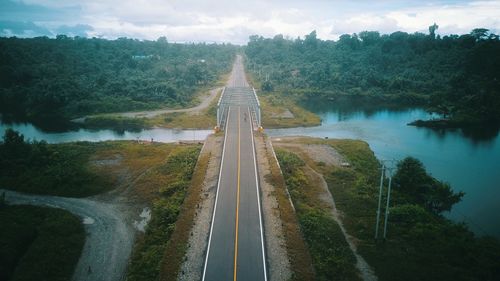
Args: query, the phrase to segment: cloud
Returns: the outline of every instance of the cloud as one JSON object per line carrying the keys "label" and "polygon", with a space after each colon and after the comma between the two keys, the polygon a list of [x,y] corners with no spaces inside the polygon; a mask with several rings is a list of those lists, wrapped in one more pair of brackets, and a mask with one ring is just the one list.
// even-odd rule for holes
{"label": "cloud", "polygon": [[316,29],[319,39],[337,39],[341,34],[358,32],[366,30],[376,30],[382,33],[391,33],[399,30],[409,32],[427,32],[427,27],[435,22],[440,26],[438,30],[438,34],[465,33],[476,27],[487,27],[497,34],[500,29],[500,1],[430,0],[383,0],[379,1],[317,0],[306,1],[294,0],[279,0],[269,1],[263,0],[243,1],[221,0],[106,0],[0,0],[0,35],[30,36],[30,34],[42,34],[53,36],[59,33],[82,36],[100,36],[105,38],[130,37],[142,39],[154,39],[165,35],[170,41],[185,42],[231,42],[239,44],[246,43],[250,35],[257,34],[269,37],[279,34],[293,38],[305,35]]}
{"label": "cloud", "polygon": [[72,37],[77,36],[84,37],[88,36],[90,32],[94,30],[92,26],[84,24],[76,24],[78,25],[71,26],[65,25],[59,26],[56,30],[57,34],[64,34]]}
{"label": "cloud", "polygon": [[8,21],[0,21],[0,36],[10,37],[13,36],[29,37],[44,36],[53,36],[52,32],[46,28],[39,26],[32,22]]}

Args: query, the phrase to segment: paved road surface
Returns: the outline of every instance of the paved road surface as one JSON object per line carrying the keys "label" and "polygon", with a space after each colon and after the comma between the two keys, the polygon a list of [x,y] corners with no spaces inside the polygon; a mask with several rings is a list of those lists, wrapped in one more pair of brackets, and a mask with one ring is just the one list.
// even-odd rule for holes
{"label": "paved road surface", "polygon": [[[236,106],[230,106],[226,125],[224,146],[217,193],[208,246],[203,275],[203,280],[209,281],[242,280],[267,280],[261,216],[260,208],[259,193],[252,128],[248,106],[240,105]],[[244,74],[241,57],[238,57],[227,87],[243,87],[248,86]]]}

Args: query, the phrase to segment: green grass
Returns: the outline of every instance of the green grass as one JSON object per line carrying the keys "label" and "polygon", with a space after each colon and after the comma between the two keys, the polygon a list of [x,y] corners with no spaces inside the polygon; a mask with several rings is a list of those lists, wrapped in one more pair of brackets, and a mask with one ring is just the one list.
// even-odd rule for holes
{"label": "green grass", "polygon": [[[259,92],[259,98],[262,108],[262,123],[265,128],[283,128],[302,127],[317,126],[321,125],[321,119],[315,114],[298,105],[294,100],[285,97],[277,92],[263,94]],[[293,114],[293,118],[275,117],[282,113],[288,109]]]}
{"label": "green grass", "polygon": [[295,206],[301,230],[308,245],[316,275],[316,280],[359,280],[355,266],[355,259],[345,239],[339,226],[323,207],[317,195],[317,187],[306,174],[304,170],[305,162],[295,154],[289,151],[281,149],[277,149],[276,154],[281,166],[286,183]]}
{"label": "green grass", "polygon": [[186,195],[201,147],[199,146],[189,146],[185,147],[180,147],[171,152],[165,163],[149,171],[145,178],[156,178],[160,184],[153,187],[158,189],[160,196],[153,201],[152,212],[152,217],[143,236],[139,238],[132,255],[130,264],[127,275],[127,280],[131,281],[136,280],[158,280],[162,264],[170,262],[163,259],[167,245],[171,236],[175,229],[176,222],[180,212],[182,204]]}
{"label": "green grass", "polygon": [[79,218],[64,210],[30,206],[0,206],[0,280],[20,281],[25,280],[45,280],[49,281],[70,280],[82,250],[85,239],[85,231]]}

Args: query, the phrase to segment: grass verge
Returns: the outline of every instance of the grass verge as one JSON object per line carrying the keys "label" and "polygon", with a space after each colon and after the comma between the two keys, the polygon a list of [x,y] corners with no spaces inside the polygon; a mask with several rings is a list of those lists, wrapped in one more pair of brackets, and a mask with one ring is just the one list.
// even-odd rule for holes
{"label": "grass verge", "polygon": [[[171,262],[163,259],[166,250],[173,233],[176,231],[176,222],[189,187],[195,166],[200,150],[200,146],[187,146],[176,148],[172,151],[164,164],[147,171],[148,176],[145,176],[139,179],[137,184],[142,185],[141,181],[146,181],[148,185],[158,189],[159,197],[153,200],[152,213],[152,217],[143,236],[139,237],[133,252],[127,275],[127,280],[158,280],[160,273],[163,264]],[[185,247],[181,242],[177,247]]]}
{"label": "grass verge", "polygon": [[29,206],[5,206],[0,206],[0,280],[18,281],[23,280],[45,280],[55,281],[70,280],[80,256],[85,240],[85,232],[80,219],[68,212],[63,210],[50,208]]}
{"label": "grass verge", "polygon": [[281,220],[285,239],[287,253],[290,260],[290,268],[292,271],[292,280],[306,281],[315,279],[311,256],[303,238],[295,212],[290,202],[285,182],[278,163],[274,160],[274,156],[272,152],[272,147],[263,134],[257,132],[256,137],[258,138],[262,138],[266,145],[266,156],[269,161],[270,172],[265,180],[275,187],[275,197],[278,203],[279,216]]}
{"label": "grass verge", "polygon": [[282,149],[277,149],[276,154],[281,166],[286,183],[292,199],[294,203],[301,230],[308,245],[316,275],[316,280],[360,280],[355,267],[356,260],[347,243],[339,226],[322,205],[323,205],[319,198],[317,188],[305,170],[305,162],[295,154],[289,151]]}
{"label": "grass verge", "polygon": [[196,209],[201,199],[200,194],[202,194],[203,184],[208,166],[210,157],[210,153],[204,153],[199,156],[191,181],[191,184],[187,192],[186,198],[183,203],[179,217],[176,223],[174,231],[166,246],[160,271],[160,276],[159,280],[177,280],[183,260],[186,255],[187,247],[190,233],[196,213]]}

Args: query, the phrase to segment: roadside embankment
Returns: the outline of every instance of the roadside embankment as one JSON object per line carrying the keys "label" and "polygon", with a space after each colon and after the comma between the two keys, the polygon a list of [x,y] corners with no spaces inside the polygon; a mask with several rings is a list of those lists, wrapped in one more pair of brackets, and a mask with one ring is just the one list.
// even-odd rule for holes
{"label": "roadside embankment", "polygon": [[255,142],[261,187],[262,206],[266,245],[266,249],[269,265],[269,271],[270,280],[315,280],[315,274],[312,265],[311,255],[308,250],[298,223],[294,207],[289,194],[271,143],[269,139],[263,134],[257,133],[255,136]]}

